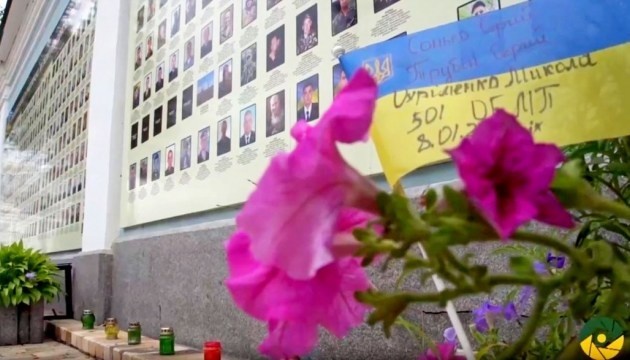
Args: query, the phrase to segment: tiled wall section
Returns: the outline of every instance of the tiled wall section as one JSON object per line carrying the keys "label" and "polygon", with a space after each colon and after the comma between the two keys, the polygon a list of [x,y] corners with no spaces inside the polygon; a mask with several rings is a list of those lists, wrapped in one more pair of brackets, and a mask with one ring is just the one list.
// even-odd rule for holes
{"label": "tiled wall section", "polygon": [[87,152],[87,138],[92,52],[94,33],[94,17],[89,17],[77,27],[68,27],[56,41],[52,51],[59,50],[55,55],[30,83],[38,83],[31,96],[26,95],[18,106],[13,122],[9,125],[3,160],[2,196],[3,218],[9,238],[2,240],[9,242],[23,239],[27,245],[49,252],[77,249],[81,248],[85,183],[85,163]]}

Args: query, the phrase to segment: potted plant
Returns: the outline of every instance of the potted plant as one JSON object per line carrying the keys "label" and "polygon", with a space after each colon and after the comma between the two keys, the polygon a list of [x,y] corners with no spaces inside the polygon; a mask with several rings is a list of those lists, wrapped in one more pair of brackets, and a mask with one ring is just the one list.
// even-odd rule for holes
{"label": "potted plant", "polygon": [[38,251],[27,248],[21,241],[8,245],[0,245],[0,346],[33,343],[41,343],[43,339],[43,329],[44,301],[53,300],[61,291],[61,285],[56,278],[58,269],[48,256]]}

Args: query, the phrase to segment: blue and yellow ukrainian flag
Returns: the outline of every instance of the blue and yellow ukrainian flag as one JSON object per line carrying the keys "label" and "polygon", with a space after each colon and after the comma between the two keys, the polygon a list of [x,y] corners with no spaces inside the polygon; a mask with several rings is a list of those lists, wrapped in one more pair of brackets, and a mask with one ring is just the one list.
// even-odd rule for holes
{"label": "blue and yellow ukrainian flag", "polygon": [[394,184],[406,174],[421,166],[445,160],[444,149],[454,147],[496,108],[504,108],[518,116],[523,125],[530,129],[538,140],[564,145],[630,134],[630,0],[532,0],[482,15],[373,45],[345,54],[340,60],[343,70],[350,75],[363,66],[379,81],[379,98],[372,134],[384,171],[390,183]]}

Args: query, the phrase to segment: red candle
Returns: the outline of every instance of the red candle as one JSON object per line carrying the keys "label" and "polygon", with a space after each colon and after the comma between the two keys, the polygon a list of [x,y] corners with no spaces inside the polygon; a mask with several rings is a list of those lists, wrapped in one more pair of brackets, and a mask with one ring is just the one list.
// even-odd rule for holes
{"label": "red candle", "polygon": [[210,341],[204,343],[204,360],[221,360],[221,343],[217,341]]}

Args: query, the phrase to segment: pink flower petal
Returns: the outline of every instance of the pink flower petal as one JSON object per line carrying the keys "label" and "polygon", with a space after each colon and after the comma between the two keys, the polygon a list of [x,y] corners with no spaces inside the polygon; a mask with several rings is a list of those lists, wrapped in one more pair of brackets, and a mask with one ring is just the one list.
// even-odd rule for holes
{"label": "pink flower petal", "polygon": [[322,325],[328,329],[331,333],[339,338],[345,337],[349,330],[362,324],[369,309],[363,304],[356,301],[354,294],[359,291],[367,291],[370,287],[370,282],[360,265],[359,261],[354,259],[346,259],[340,265],[340,271],[343,275],[341,287],[343,290],[337,294],[322,321]]}
{"label": "pink flower petal", "polygon": [[538,213],[536,217],[536,220],[552,225],[567,228],[571,228],[575,226],[575,223],[570,213],[569,214],[556,197],[549,191],[548,193],[539,195],[538,202],[543,205],[538,206]]}
{"label": "pink flower petal", "polygon": [[377,85],[373,78],[365,71],[359,71],[337,96],[335,100],[318,125],[318,127],[324,127],[328,128],[333,140],[344,143],[353,143],[359,141],[366,141],[372,121],[373,113],[375,108],[378,89]]}
{"label": "pink flower petal", "polygon": [[269,334],[260,346],[258,351],[274,359],[283,359],[297,355],[306,354],[312,350],[316,343],[318,338],[317,328],[316,324],[294,321],[287,322],[285,321],[272,321],[269,326]]}
{"label": "pink flower petal", "polygon": [[465,360],[466,358],[462,356],[456,355],[455,351],[456,349],[456,345],[452,343],[447,342],[443,343],[435,344],[439,354],[434,354],[432,350],[428,349],[426,353],[419,358],[419,360]]}
{"label": "pink flower petal", "polygon": [[555,174],[556,167],[564,158],[561,151],[555,145],[543,144],[536,144],[530,132],[518,123],[514,116],[502,110],[498,110],[494,115],[482,122],[468,138],[463,139],[458,147],[448,151],[455,163],[465,187],[465,192],[478,210],[495,229],[498,235],[505,239],[523,224],[534,219],[555,225],[568,227],[572,226],[568,212],[560,207],[559,203],[551,193],[549,188]]}
{"label": "pink flower petal", "polygon": [[[313,278],[306,280],[298,280],[291,278],[279,268],[264,265],[254,259],[249,250],[251,241],[245,232],[236,232],[227,243],[227,257],[230,274],[226,284],[237,306],[254,318],[268,322],[270,329],[270,334],[261,349],[275,357],[301,355],[309,352],[315,344],[311,334],[317,334],[317,326],[324,326],[336,336],[342,337],[352,328],[358,326],[363,320],[368,308],[354,299],[354,292],[369,290],[370,282],[358,259],[344,258],[336,261],[320,269]],[[294,335],[294,331],[301,332]]]}
{"label": "pink flower petal", "polygon": [[313,127],[303,122],[298,123],[291,131],[298,144],[293,152],[275,157],[259,181],[257,188],[250,196],[237,218],[237,228],[249,235],[252,240],[251,250],[257,260],[284,270],[291,277],[297,279],[309,279],[321,268],[332,262],[335,258],[331,248],[340,214],[345,209],[358,209],[377,213],[376,197],[379,190],[370,180],[362,176],[345,162],[336,147],[336,141],[349,142],[357,141],[366,135],[371,123],[376,97],[376,85],[370,76],[363,71],[359,71],[344,90],[342,96],[338,96],[331,108],[317,125]]}

